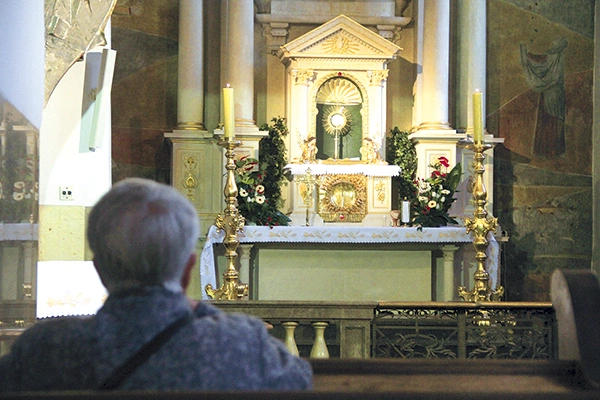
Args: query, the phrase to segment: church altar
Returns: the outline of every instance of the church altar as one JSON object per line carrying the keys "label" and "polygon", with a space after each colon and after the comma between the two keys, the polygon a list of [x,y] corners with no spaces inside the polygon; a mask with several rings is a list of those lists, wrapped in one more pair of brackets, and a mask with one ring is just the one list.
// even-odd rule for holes
{"label": "church altar", "polygon": [[[250,298],[254,300],[421,301],[450,301],[457,298],[457,287],[463,284],[470,285],[471,268],[458,255],[458,250],[472,243],[472,236],[466,232],[464,227],[423,228],[420,232],[414,227],[286,226],[245,226],[239,236],[240,281],[250,284]],[[218,257],[214,247],[222,242],[225,233],[212,226],[209,231],[200,259],[200,278],[202,290],[208,283],[217,288],[218,268]],[[499,244],[491,234],[488,249],[487,269],[490,275],[491,287],[497,287],[499,277]],[[203,298],[208,299],[203,290]]]}

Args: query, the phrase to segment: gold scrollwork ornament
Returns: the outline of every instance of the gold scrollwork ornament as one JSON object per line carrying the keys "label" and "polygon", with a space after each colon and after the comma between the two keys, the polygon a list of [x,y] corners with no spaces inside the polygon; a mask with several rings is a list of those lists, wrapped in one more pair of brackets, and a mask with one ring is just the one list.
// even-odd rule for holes
{"label": "gold scrollwork ornament", "polygon": [[191,201],[195,201],[194,191],[198,186],[198,180],[196,176],[197,172],[198,161],[196,156],[191,155],[184,157],[183,163],[185,170],[185,177],[183,181],[183,188],[187,189],[187,193],[186,197]]}
{"label": "gold scrollwork ornament", "polygon": [[381,86],[387,79],[389,72],[390,71],[386,69],[384,70],[375,70],[367,71],[367,77],[368,75],[370,85],[375,86]]}

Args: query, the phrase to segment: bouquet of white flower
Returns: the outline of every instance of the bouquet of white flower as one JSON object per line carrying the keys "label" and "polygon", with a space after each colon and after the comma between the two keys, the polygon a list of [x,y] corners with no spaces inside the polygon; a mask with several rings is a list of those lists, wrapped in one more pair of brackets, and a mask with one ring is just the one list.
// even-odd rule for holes
{"label": "bouquet of white flower", "polygon": [[456,199],[453,197],[461,177],[462,171],[460,163],[456,164],[448,173],[449,163],[446,157],[439,157],[435,163],[429,166],[434,168],[429,178],[423,179],[418,178],[415,182],[418,189],[418,196],[412,201],[411,208],[413,212],[412,224],[416,225],[420,228],[425,227],[436,227],[445,226],[449,224],[458,224],[457,221],[449,216],[448,212],[452,204]]}

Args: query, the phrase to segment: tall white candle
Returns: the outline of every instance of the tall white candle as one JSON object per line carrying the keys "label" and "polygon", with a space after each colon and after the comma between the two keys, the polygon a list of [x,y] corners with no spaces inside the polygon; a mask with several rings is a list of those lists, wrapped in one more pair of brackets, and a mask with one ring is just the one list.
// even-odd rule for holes
{"label": "tall white candle", "polygon": [[473,139],[475,143],[481,143],[483,140],[483,114],[482,93],[477,90],[473,95],[473,129],[474,127]]}
{"label": "tall white candle", "polygon": [[235,135],[235,126],[234,103],[234,89],[227,84],[227,87],[223,88],[223,101],[224,123],[224,138],[230,140],[234,139]]}
{"label": "tall white candle", "polygon": [[406,224],[410,222],[410,202],[407,200],[403,200],[402,203],[402,211],[401,222]]}

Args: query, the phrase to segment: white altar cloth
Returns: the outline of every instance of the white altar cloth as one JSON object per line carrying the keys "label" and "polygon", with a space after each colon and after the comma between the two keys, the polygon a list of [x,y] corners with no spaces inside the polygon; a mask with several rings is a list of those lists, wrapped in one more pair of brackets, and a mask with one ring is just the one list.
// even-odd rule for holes
{"label": "white altar cloth", "polygon": [[108,295],[107,291],[100,280],[92,261],[39,261],[37,267],[36,318],[41,318],[78,315],[93,315],[102,306]]}
{"label": "white altar cloth", "polygon": [[[371,243],[375,244],[396,243],[425,243],[456,244],[471,243],[473,239],[472,235],[466,232],[465,227],[455,227],[423,228],[422,232],[413,227],[350,227],[346,226],[329,227],[281,226],[276,227],[258,226],[245,226],[239,237],[240,243],[337,243]],[[203,298],[208,299],[204,289],[208,283],[217,288],[215,261],[213,247],[214,243],[222,243],[224,236],[224,231],[218,230],[215,226],[211,226],[200,259],[200,270]],[[487,258],[486,268],[490,276],[491,285],[494,289],[498,283],[499,246],[493,235],[489,235],[489,245],[487,251]]]}
{"label": "white altar cloth", "polygon": [[398,176],[400,171],[400,167],[396,165],[361,164],[333,164],[311,163],[305,164],[288,164],[285,168],[290,170],[292,175],[305,175],[309,168],[312,175],[348,174],[353,175],[361,174],[366,176],[379,177],[389,177]]}

